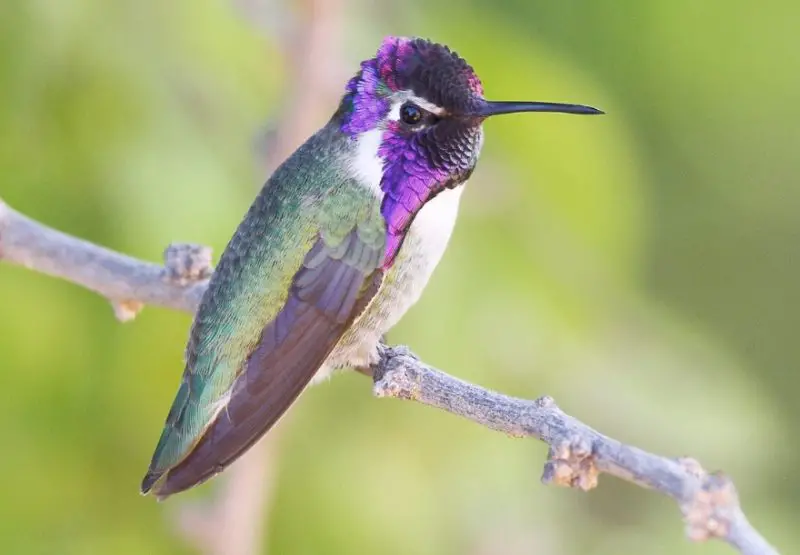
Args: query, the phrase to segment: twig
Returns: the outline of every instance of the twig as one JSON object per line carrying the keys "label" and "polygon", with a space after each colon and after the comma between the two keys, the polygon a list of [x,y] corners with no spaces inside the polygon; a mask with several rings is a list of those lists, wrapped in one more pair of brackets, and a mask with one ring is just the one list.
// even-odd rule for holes
{"label": "twig", "polygon": [[712,538],[724,540],[745,555],[777,555],[777,551],[752,527],[741,509],[737,493],[731,480],[720,473],[707,473],[696,460],[688,458],[672,459],[654,455],[605,436],[562,411],[551,397],[544,396],[534,401],[515,398],[491,391],[450,376],[422,362],[405,347],[383,347],[379,363],[373,368],[374,380],[373,393],[378,397],[392,397],[416,401],[463,417],[486,427],[517,437],[534,437],[548,444],[549,451],[542,478],[543,483],[571,487],[587,491],[597,486],[599,474],[606,473],[647,488],[656,490],[671,497],[678,502],[686,524],[686,534],[692,541],[702,541]]}
{"label": "twig", "polygon": [[[542,482],[588,490],[597,486],[599,473],[605,473],[670,496],[678,503],[684,518],[687,536],[694,541],[716,538],[727,542],[744,555],[778,555],[777,551],[753,528],[742,511],[733,483],[721,473],[707,473],[696,460],[685,458],[673,459],[654,455],[605,436],[563,412],[549,396],[532,401],[509,397],[452,377],[423,363],[405,347],[384,347],[378,364],[373,369],[373,391],[376,396],[408,399],[443,410],[512,436],[537,438],[549,444],[549,455],[544,470]],[[203,265],[204,256],[192,258],[191,253],[206,253],[202,248],[181,247],[184,264],[175,264],[175,256],[166,258],[173,261],[168,268],[137,260],[54,231],[13,211],[0,200],[0,259],[70,280],[110,298],[193,311],[207,282],[179,285],[174,282],[204,276],[209,269]],[[178,275],[165,281],[164,275]]]}
{"label": "twig", "polygon": [[194,313],[207,284],[206,279],[211,273],[210,248],[187,245],[170,245],[164,252],[164,266],[142,261],[65,234],[41,224],[12,209],[0,199],[0,259],[39,272],[73,282],[97,293],[110,301],[119,320],[124,321],[131,320],[146,303]]}

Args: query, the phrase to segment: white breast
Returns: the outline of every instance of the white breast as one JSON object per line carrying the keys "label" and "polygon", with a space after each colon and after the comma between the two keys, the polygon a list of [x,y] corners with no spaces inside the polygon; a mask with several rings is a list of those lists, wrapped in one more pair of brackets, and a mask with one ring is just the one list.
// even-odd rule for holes
{"label": "white breast", "polygon": [[376,347],[381,337],[393,327],[420,297],[434,270],[443,255],[454,228],[460,199],[464,184],[454,189],[447,189],[439,194],[422,208],[415,218],[393,265],[385,277],[381,288],[364,313],[344,336],[315,378],[314,383],[324,378],[333,370],[340,367],[364,367],[376,361]]}
{"label": "white breast", "polygon": [[386,278],[387,282],[385,295],[392,309],[386,321],[387,326],[383,333],[395,325],[406,311],[419,299],[433,272],[443,255],[454,229],[459,204],[464,184],[454,189],[447,189],[439,194],[422,208],[415,218],[394,264]]}

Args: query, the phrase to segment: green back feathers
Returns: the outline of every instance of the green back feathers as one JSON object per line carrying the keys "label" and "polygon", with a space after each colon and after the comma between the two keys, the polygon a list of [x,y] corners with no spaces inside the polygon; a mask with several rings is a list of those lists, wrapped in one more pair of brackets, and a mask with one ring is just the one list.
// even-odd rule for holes
{"label": "green back feathers", "polygon": [[[235,382],[258,345],[265,327],[274,320],[286,303],[293,280],[313,246],[321,237],[328,252],[335,252],[339,245],[348,263],[366,275],[381,263],[369,253],[383,251],[385,228],[378,197],[349,175],[342,154],[348,144],[331,146],[330,131],[326,129],[314,136],[278,169],[261,191],[223,253],[193,322],[186,351],[186,365],[181,383],[154,455],[143,489],[148,489],[163,473],[181,462],[192,450],[217,415],[226,408]],[[345,245],[354,231],[358,239],[357,250]]]}

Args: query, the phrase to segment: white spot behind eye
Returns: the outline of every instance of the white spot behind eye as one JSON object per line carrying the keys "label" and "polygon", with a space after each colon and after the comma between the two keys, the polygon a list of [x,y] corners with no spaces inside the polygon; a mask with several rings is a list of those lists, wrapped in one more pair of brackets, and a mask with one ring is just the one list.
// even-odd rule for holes
{"label": "white spot behind eye", "polygon": [[[359,134],[357,142],[356,155],[349,165],[350,174],[354,177],[377,195],[382,195],[380,184],[383,177],[383,160],[378,153],[383,137],[384,129],[380,127]],[[413,102],[423,109],[438,116],[444,114],[444,109],[414,95],[409,91],[400,91],[393,96],[390,110],[387,119],[391,121],[398,121],[400,117],[400,107],[406,102]]]}
{"label": "white spot behind eye", "polygon": [[400,107],[407,102],[412,102],[421,108],[437,116],[441,116],[445,112],[443,108],[436,105],[422,98],[416,96],[410,91],[399,91],[392,99],[392,104],[387,118],[391,121],[398,121],[400,118]]}

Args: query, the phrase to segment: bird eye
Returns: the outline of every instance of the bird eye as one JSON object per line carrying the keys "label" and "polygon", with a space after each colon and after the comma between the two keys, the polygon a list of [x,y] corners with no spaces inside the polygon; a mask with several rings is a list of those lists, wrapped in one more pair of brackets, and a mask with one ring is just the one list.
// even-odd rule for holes
{"label": "bird eye", "polygon": [[416,105],[410,102],[402,105],[400,109],[400,117],[403,122],[409,125],[416,125],[421,121],[423,116],[422,109]]}

